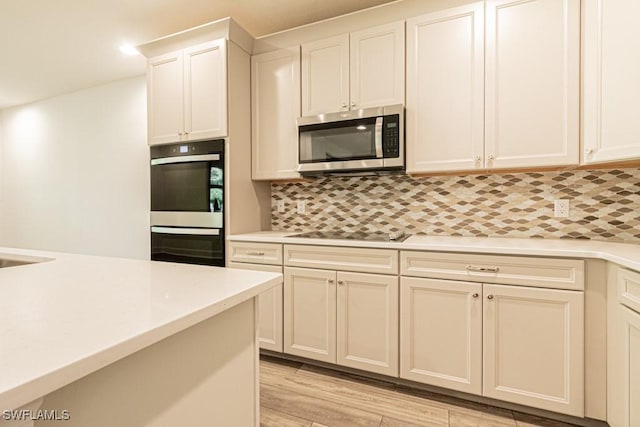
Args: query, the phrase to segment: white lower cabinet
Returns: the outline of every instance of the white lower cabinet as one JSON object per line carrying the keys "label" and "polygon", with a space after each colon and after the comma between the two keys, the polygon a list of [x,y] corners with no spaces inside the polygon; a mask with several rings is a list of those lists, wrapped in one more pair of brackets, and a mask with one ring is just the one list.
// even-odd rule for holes
{"label": "white lower cabinet", "polygon": [[336,363],[335,341],[336,333],[336,296],[335,275],[334,271],[285,267],[284,272],[284,352],[330,363]]}
{"label": "white lower cabinet", "polygon": [[398,276],[341,272],[337,272],[337,364],[393,376],[398,376]]}
{"label": "white lower cabinet", "polygon": [[[280,284],[258,296],[258,332],[260,348],[277,352],[283,352],[283,285]],[[227,267],[278,273],[282,273],[282,244],[273,243],[243,242],[230,241],[228,247],[228,258]]]}
{"label": "white lower cabinet", "polygon": [[[503,268],[509,264],[502,265],[462,265],[461,271],[469,270],[469,281],[458,281],[439,278],[401,277],[400,304],[400,351],[401,355],[400,378],[580,417],[584,417],[584,292],[580,290],[564,290],[520,285],[516,277],[514,285],[480,283],[490,277],[500,280]],[[417,262],[424,258],[423,264],[434,257],[431,253],[401,252],[401,273],[420,271],[415,269]],[[466,255],[447,254],[441,264],[451,266],[447,274],[457,274],[455,263]],[[578,277],[582,276],[582,266],[579,261],[572,261]],[[541,268],[555,260],[539,259]],[[583,287],[581,279],[575,286]],[[523,259],[523,266],[528,264],[527,259]]]}
{"label": "white lower cabinet", "polygon": [[583,320],[584,292],[514,286],[484,284],[483,325],[483,395],[489,397],[580,417],[584,417],[584,339]]}
{"label": "white lower cabinet", "polygon": [[[613,267],[607,298],[608,309],[607,364],[607,421],[611,427],[633,427],[640,426],[640,311],[635,311],[640,305],[640,272],[633,271],[617,267]],[[611,286],[614,282],[617,286]]]}
{"label": "white lower cabinet", "polygon": [[401,282],[401,342],[400,346],[401,360],[401,378],[480,395],[482,391],[482,285],[477,283],[431,279],[402,277]]}
{"label": "white lower cabinet", "polygon": [[[258,328],[259,346],[263,349],[279,352],[283,352],[283,307],[282,303],[283,299],[283,285],[280,284],[262,293],[258,297]],[[229,262],[227,267],[251,270],[264,271],[278,273],[282,273],[282,267],[275,265],[269,265]]]}
{"label": "white lower cabinet", "polygon": [[398,375],[398,277],[394,276],[291,267],[284,268],[284,352],[326,362],[393,376]]}

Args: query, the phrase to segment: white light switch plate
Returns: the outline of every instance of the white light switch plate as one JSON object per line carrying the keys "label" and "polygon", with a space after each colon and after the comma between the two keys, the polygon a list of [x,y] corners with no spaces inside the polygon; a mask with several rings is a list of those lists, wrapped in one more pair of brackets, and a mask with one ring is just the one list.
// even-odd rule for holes
{"label": "white light switch plate", "polygon": [[306,211],[306,204],[304,200],[298,200],[297,203],[297,213],[300,214],[304,214]]}
{"label": "white light switch plate", "polygon": [[285,211],[285,204],[284,200],[278,200],[277,203],[277,212],[280,213],[284,213]]}

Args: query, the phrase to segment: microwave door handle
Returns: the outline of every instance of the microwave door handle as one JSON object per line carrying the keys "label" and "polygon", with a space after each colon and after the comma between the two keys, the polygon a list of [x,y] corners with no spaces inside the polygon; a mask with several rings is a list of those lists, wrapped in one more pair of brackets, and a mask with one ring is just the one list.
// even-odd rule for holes
{"label": "microwave door handle", "polygon": [[192,162],[203,161],[216,161],[220,160],[220,154],[210,154],[206,155],[198,155],[182,156],[174,157],[158,158],[150,160],[152,166],[165,164],[180,163]]}
{"label": "microwave door handle", "polygon": [[383,122],[383,117],[377,117],[375,125],[375,132],[374,139],[376,155],[377,158],[383,158],[382,136]]}
{"label": "microwave door handle", "polygon": [[151,227],[151,233],[175,234],[196,235],[219,235],[221,230],[217,229],[211,229],[189,228],[160,227],[155,226]]}

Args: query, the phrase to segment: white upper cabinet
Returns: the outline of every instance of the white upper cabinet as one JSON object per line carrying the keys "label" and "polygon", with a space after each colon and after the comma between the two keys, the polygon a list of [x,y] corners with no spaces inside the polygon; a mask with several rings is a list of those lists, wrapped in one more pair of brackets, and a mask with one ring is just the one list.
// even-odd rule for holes
{"label": "white upper cabinet", "polygon": [[149,144],[156,144],[196,140],[227,136],[227,110],[226,39],[220,39],[149,59],[147,68],[148,96],[148,136]]}
{"label": "white upper cabinet", "polygon": [[148,143],[152,144],[179,141],[184,128],[183,73],[183,56],[181,51],[167,54],[148,59],[147,70],[148,123]]}
{"label": "white upper cabinet", "polygon": [[402,21],[350,33],[350,109],[356,109],[398,104],[404,104],[404,39],[404,23]]}
{"label": "white upper cabinet", "polygon": [[404,22],[398,22],[360,31],[302,44],[302,116],[370,107],[404,103]]}
{"label": "white upper cabinet", "polygon": [[296,120],[300,115],[300,47],[295,47],[253,56],[251,69],[252,111],[252,179],[257,180],[272,180],[301,178],[297,172],[298,158],[298,134]]}
{"label": "white upper cabinet", "polygon": [[613,1],[591,0],[584,3],[583,116],[583,163],[593,163],[636,159],[640,158],[640,105],[638,101],[640,93],[640,29],[636,19],[640,13],[640,3],[636,0],[619,0]]}
{"label": "white upper cabinet", "polygon": [[516,168],[546,167],[579,164],[579,102],[580,0],[489,0],[420,16],[407,21],[407,171],[411,173]]}
{"label": "white upper cabinet", "polygon": [[415,173],[448,170],[469,170],[482,167],[484,152],[484,4],[481,2],[420,16],[407,21],[407,106],[406,111],[407,173]]}
{"label": "white upper cabinet", "polygon": [[213,137],[227,136],[227,97],[226,40],[222,39],[184,50],[184,67],[185,132],[188,140],[195,140]]}
{"label": "white upper cabinet", "polygon": [[302,116],[311,115],[348,109],[349,93],[349,34],[344,34],[322,40],[302,44]]}
{"label": "white upper cabinet", "polygon": [[486,4],[486,59],[485,116],[486,120],[485,159],[486,166],[490,168],[537,167],[579,164],[579,120],[580,0],[488,0]]}

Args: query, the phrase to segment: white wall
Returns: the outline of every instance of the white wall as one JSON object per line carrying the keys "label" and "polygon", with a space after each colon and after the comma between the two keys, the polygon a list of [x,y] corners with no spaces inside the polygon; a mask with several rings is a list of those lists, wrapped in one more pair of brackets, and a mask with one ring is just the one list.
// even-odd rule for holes
{"label": "white wall", "polygon": [[146,142],[146,89],[144,76],[140,76],[6,110],[0,112],[0,211],[0,246],[27,248],[149,259],[149,154]]}

